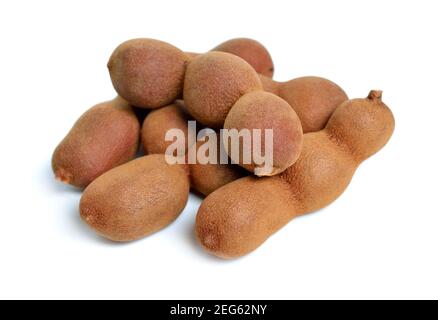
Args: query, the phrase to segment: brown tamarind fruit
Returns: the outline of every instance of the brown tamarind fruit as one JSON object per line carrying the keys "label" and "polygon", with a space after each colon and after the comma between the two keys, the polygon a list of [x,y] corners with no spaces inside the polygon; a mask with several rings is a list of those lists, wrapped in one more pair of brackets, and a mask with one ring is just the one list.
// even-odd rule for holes
{"label": "brown tamarind fruit", "polygon": [[94,230],[100,235],[113,241],[124,242],[136,240],[147,236],[160,230],[168,225],[178,217],[184,208],[188,199],[190,186],[187,170],[181,165],[172,165],[167,163],[164,155],[149,155],[134,160],[111,170],[99,177],[86,188],[80,202],[80,214],[82,219]]}
{"label": "brown tamarind fruit", "polygon": [[[224,42],[212,49],[211,51],[216,51],[229,53],[238,56],[244,60],[253,67],[256,72],[267,77],[272,78],[274,71],[274,67],[272,59],[270,54],[266,48],[259,42],[253,39],[245,38],[235,38]],[[188,57],[190,61],[200,55],[199,53],[189,52],[185,52]]]}
{"label": "brown tamarind fruit", "polygon": [[[144,120],[141,131],[141,140],[145,154],[166,154],[166,150],[174,142],[165,140],[166,134],[170,129],[180,129],[184,134],[184,141],[182,146],[186,151],[189,147],[188,140],[188,126],[187,124],[190,118],[184,110],[183,101],[179,100],[172,104],[158,109],[152,110]],[[174,156],[178,156],[175,153]]]}
{"label": "brown tamarind fruit", "polygon": [[[248,175],[249,173],[241,167],[235,164],[229,163],[221,163],[220,161],[221,155],[220,144],[217,144],[216,155],[216,163],[201,163],[197,162],[189,165],[191,186],[196,191],[205,196],[207,196],[214,191],[227,184],[238,179]],[[199,141],[191,148],[196,148],[196,152],[200,152],[200,150],[207,140],[205,141]]]}
{"label": "brown tamarind fruit", "polygon": [[108,63],[108,67],[113,85],[118,94],[125,99],[132,105],[137,107],[153,109],[170,104],[180,96],[182,92],[185,70],[189,59],[184,52],[173,46],[165,42],[157,40],[143,38],[145,39],[135,39],[127,41],[118,46],[112,54]]}
{"label": "brown tamarind fruit", "polygon": [[[303,131],[301,125],[300,120],[295,112],[288,103],[276,95],[267,92],[256,91],[243,95],[234,105],[227,116],[224,125],[224,129],[241,131],[244,130],[250,130],[254,135],[254,129],[260,130],[260,155],[271,157],[272,162],[270,166],[266,166],[266,162],[260,163],[253,162],[245,164],[244,157],[253,155],[255,147],[255,143],[243,143],[243,141],[239,141],[239,151],[237,155],[227,150],[228,154],[233,161],[249,171],[253,172],[259,176],[271,176],[280,173],[296,162],[301,152],[303,137]],[[265,136],[267,130],[272,130],[271,150],[265,149]],[[230,138],[228,145],[232,143]]]}
{"label": "brown tamarind fruit", "polygon": [[187,68],[185,78],[183,95],[185,104],[189,113],[198,121],[208,127],[215,128],[221,128],[229,111],[236,102],[245,94],[253,91],[262,90],[262,84],[258,75],[255,71],[247,62],[240,58],[229,53],[217,52],[209,52],[193,59]]}
{"label": "brown tamarind fruit", "polygon": [[339,197],[347,187],[359,164],[380,150],[389,140],[394,130],[394,118],[392,112],[382,101],[381,91],[371,91],[367,98],[350,100],[341,104],[332,115],[325,129],[318,132],[305,134],[302,153],[297,162],[278,176],[261,178],[250,176],[235,181],[215,191],[206,198],[199,209],[196,221],[196,236],[202,247],[212,254],[222,258],[237,258],[252,252],[277,231],[295,217],[323,208]]}
{"label": "brown tamarind fruit", "polygon": [[96,105],[83,114],[77,121],[67,135],[56,148],[52,157],[52,167],[57,179],[65,183],[81,188],[85,187],[95,179],[105,172],[132,159],[137,154],[140,131],[140,124],[134,112],[126,101],[118,97],[113,100]]}
{"label": "brown tamarind fruit", "polygon": [[272,59],[270,54],[266,48],[259,42],[255,40],[247,38],[236,38],[224,42],[212,49],[212,51],[217,51],[229,53],[237,56],[241,58],[251,65],[257,73],[264,75],[264,76],[272,78],[274,71],[274,67]]}

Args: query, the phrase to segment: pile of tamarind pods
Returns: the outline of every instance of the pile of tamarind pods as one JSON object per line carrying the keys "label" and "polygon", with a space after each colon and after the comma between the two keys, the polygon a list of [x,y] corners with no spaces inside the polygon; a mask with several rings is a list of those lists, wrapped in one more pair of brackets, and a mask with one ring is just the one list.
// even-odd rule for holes
{"label": "pile of tamarind pods", "polygon": [[[343,193],[360,163],[380,150],[388,141],[393,133],[395,124],[392,112],[382,101],[382,91],[373,90],[363,99],[349,99],[341,87],[326,79],[318,77],[301,77],[285,82],[273,81],[274,66],[270,54],[263,45],[252,39],[239,38],[227,41],[204,54],[185,52],[167,43],[151,39],[136,39],[127,41],[116,48],[108,62],[110,77],[117,94],[116,99],[93,106],[81,116],[55,150],[51,161],[56,179],[84,190],[80,203],[80,217],[98,234],[110,240],[123,242],[141,239],[166,227],[176,219],[184,209],[191,189],[205,197],[198,211],[194,231],[199,244],[209,253],[222,258],[237,258],[252,252],[271,236],[295,217],[326,207]],[[269,170],[263,169],[256,163],[244,163],[237,157],[230,164],[169,163],[164,153],[172,142],[164,139],[169,129],[179,129],[187,137],[189,120],[196,121],[200,128],[223,129],[272,129],[274,133],[273,148],[273,167]],[[186,150],[199,150],[206,141],[189,142],[187,138],[183,144]],[[139,157],[139,148],[145,153]]]}

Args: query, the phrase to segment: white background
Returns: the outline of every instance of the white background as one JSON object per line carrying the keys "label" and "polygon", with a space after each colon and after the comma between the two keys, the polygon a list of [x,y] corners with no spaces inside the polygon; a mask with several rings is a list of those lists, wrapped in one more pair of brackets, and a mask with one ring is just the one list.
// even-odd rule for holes
{"label": "white background", "polygon": [[[244,298],[438,298],[438,210],[437,206],[438,58],[438,10],[436,1],[161,1],[0,1],[0,137],[1,141],[0,252],[0,298],[144,298],[149,299]],[[292,222],[251,255],[235,261],[221,261],[204,253],[194,241],[193,227],[199,199],[193,197],[179,219],[166,229],[146,239],[130,244],[112,244],[99,238],[82,223],[78,215],[79,192],[54,181],[50,165],[51,153],[78,117],[88,108],[115,95],[106,68],[107,59],[116,45],[130,38],[147,37],[165,40],[186,51],[205,52],[226,39],[243,36],[255,38],[267,46],[272,54],[276,68],[275,78],[280,81],[306,75],[324,76],[340,84],[351,97],[365,97],[370,89],[384,89],[384,100],[394,111],[397,130],[387,147],[360,167],[351,184],[341,198],[325,209]]]}

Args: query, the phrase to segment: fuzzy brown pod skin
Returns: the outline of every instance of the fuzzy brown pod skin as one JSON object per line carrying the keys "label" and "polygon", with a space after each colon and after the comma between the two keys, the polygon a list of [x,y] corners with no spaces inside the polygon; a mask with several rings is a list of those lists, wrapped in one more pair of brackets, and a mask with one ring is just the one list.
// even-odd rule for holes
{"label": "fuzzy brown pod skin", "polygon": [[[166,150],[174,141],[165,141],[166,132],[171,129],[180,129],[184,134],[185,139],[183,147],[188,151],[188,127],[187,123],[191,118],[184,112],[183,101],[177,101],[170,105],[151,111],[145,119],[142,126],[141,133],[141,139],[145,154],[166,154]],[[174,156],[178,156],[175,153]]]}
{"label": "fuzzy brown pod skin", "polygon": [[82,219],[94,230],[100,235],[110,240],[118,242],[125,242],[137,240],[152,234],[166,227],[178,217],[183,210],[188,200],[190,186],[188,175],[183,165],[171,165],[166,162],[164,155],[149,155],[134,160],[107,172],[97,179],[86,188],[80,202],[80,214]]}
{"label": "fuzzy brown pod skin", "polygon": [[[267,77],[272,78],[274,71],[274,67],[272,59],[270,54],[266,48],[259,42],[255,40],[247,38],[236,38],[224,42],[212,49],[211,51],[216,51],[228,53],[238,56],[244,60],[253,67],[256,72]],[[189,52],[185,52],[190,61],[200,55],[199,53]]]}
{"label": "fuzzy brown pod skin", "polygon": [[[265,132],[267,129],[272,130],[273,137],[272,154],[270,154],[273,161],[271,168],[265,168],[263,164],[255,164],[253,155],[254,147],[251,143],[244,144],[241,138],[239,144],[239,154],[236,155],[231,152],[231,147],[227,149],[228,154],[233,161],[249,171],[253,172],[259,176],[271,176],[282,172],[296,162],[301,152],[303,140],[303,132],[300,120],[295,112],[288,103],[279,97],[271,93],[258,91],[247,94],[240,98],[234,105],[228,114],[224,124],[224,129],[232,130],[236,129],[239,133],[246,129],[251,132],[250,136],[253,137],[253,129],[261,129],[261,154],[266,156],[269,152],[265,149]],[[252,163],[245,163],[244,159],[244,155],[248,155]],[[228,147],[231,143],[231,139],[228,140]]]}
{"label": "fuzzy brown pod skin", "polygon": [[134,112],[127,102],[120,98],[96,105],[83,114],[77,121],[67,135],[56,148],[52,157],[52,167],[57,179],[79,188],[84,188],[100,175],[113,168],[130,160],[135,156],[138,149],[140,130],[140,124]]}
{"label": "fuzzy brown pod skin", "polygon": [[188,66],[186,72],[183,97],[188,111],[196,120],[205,125],[214,129],[222,127],[229,111],[232,107],[244,94],[262,89],[262,85],[258,75],[254,69],[244,60],[232,54],[220,52],[210,52],[199,56],[192,60]]}
{"label": "fuzzy brown pod skin", "polygon": [[277,82],[267,77],[260,76],[264,90],[277,95],[289,103],[298,115],[301,121],[304,133],[315,132],[323,129],[327,123],[330,117],[337,107],[343,102],[349,100],[343,89],[333,82],[324,78],[316,77],[303,77],[284,82]]}
{"label": "fuzzy brown pod skin", "polygon": [[193,61],[192,60],[200,55],[199,53],[191,52],[185,52],[185,53],[188,58],[189,62]]}
{"label": "fuzzy brown pod skin", "polygon": [[297,162],[280,175],[274,177],[258,178],[251,176],[237,180],[217,190],[206,198],[199,209],[196,221],[196,235],[199,242],[207,251],[216,256],[228,259],[241,257],[255,250],[273,234],[295,217],[320,209],[330,204],[344,192],[359,164],[378,151],[388,142],[394,130],[395,121],[391,111],[381,100],[381,91],[372,91],[367,99],[355,99],[344,102],[335,111],[324,130],[314,133],[305,134],[302,153]]}
{"label": "fuzzy brown pod skin", "polygon": [[164,106],[170,104],[180,96],[182,92],[185,70],[189,59],[184,52],[169,44],[158,40],[150,39],[133,39],[123,43],[115,49],[110,58],[108,64],[109,71],[113,85],[118,94],[125,99],[132,105],[138,107],[152,109]]}
{"label": "fuzzy brown pod skin", "polygon": [[[191,184],[192,188],[203,195],[206,196],[223,186],[249,174],[248,172],[239,166],[230,162],[226,164],[220,164],[220,144],[217,144],[217,163],[215,164],[210,163],[202,164],[198,162],[194,164],[189,165]],[[205,141],[199,141],[191,147],[196,149],[197,153],[207,141]]]}
{"label": "fuzzy brown pod skin", "polygon": [[272,78],[274,71],[274,65],[270,54],[266,48],[259,42],[255,40],[247,38],[236,38],[227,41],[215,47],[212,51],[217,51],[229,53],[237,56],[241,58],[250,64],[254,68],[256,72],[265,76]]}

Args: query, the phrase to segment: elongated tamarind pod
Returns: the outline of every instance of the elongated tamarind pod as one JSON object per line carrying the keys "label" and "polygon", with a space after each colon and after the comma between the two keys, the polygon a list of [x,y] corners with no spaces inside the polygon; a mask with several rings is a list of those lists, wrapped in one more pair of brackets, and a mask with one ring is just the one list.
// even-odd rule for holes
{"label": "elongated tamarind pod", "polygon": [[367,98],[350,100],[341,104],[331,117],[325,129],[319,132],[305,134],[302,153],[298,161],[279,176],[260,178],[252,176],[243,178],[226,185],[209,195],[204,201],[199,209],[196,221],[196,235],[199,242],[208,252],[222,258],[235,258],[243,256],[255,250],[273,234],[295,217],[323,208],[339,197],[347,187],[359,164],[380,150],[389,141],[394,129],[394,117],[389,108],[381,101],[381,91],[371,91]]}
{"label": "elongated tamarind pod", "polygon": [[152,39],[143,38],[141,39],[134,39],[124,42],[115,49],[110,58],[108,64],[109,73],[114,87],[120,96],[127,100],[131,105],[142,108],[152,109],[168,105],[178,98],[182,92],[184,76],[189,57],[183,52],[177,48],[165,42]]}
{"label": "elongated tamarind pod", "polygon": [[54,151],[52,159],[52,167],[57,179],[64,182],[80,188],[84,188],[95,179],[105,172],[132,159],[135,155],[138,149],[140,130],[140,124],[135,114],[126,101],[120,98],[96,105],[83,114],[76,122],[71,130]]}
{"label": "elongated tamarind pod", "polygon": [[158,231],[167,226],[177,218],[184,208],[188,199],[190,186],[187,171],[182,165],[172,165],[167,163],[164,155],[149,155],[137,159],[113,169],[104,174],[90,184],[84,191],[80,204],[80,215],[85,222],[100,235],[108,239],[119,242],[133,241],[147,236]]}

